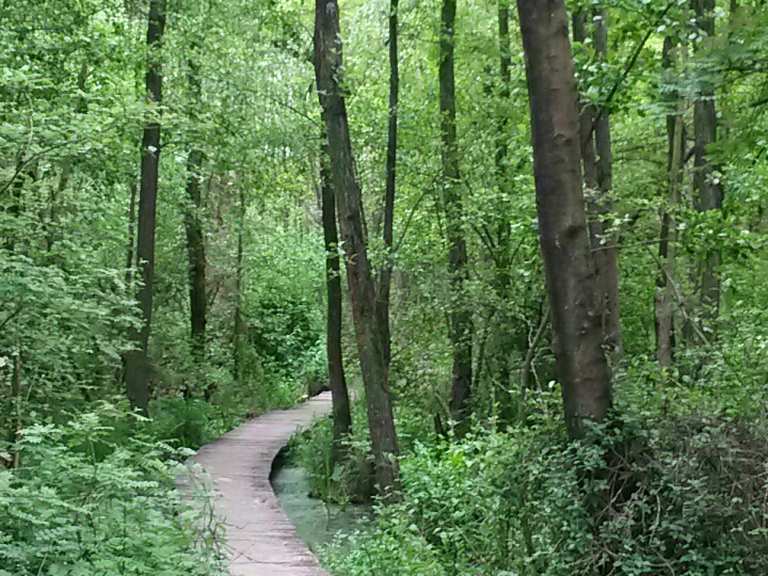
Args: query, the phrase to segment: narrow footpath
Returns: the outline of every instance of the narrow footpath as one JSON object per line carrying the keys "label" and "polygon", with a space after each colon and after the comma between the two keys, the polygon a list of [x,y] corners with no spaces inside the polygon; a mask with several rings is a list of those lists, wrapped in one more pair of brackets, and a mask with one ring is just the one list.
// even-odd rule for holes
{"label": "narrow footpath", "polygon": [[280,450],[297,430],[308,426],[315,419],[329,413],[331,409],[331,394],[327,391],[291,409],[270,412],[249,421],[200,449],[193,460],[202,466],[212,480],[215,494],[215,513],[225,528],[230,570],[231,576],[328,576],[314,556],[297,536],[295,529],[281,508],[269,480],[272,463]]}

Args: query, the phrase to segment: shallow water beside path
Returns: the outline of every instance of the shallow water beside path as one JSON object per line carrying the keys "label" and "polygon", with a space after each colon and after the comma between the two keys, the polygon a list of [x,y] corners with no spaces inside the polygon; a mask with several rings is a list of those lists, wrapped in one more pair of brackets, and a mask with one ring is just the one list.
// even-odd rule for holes
{"label": "shallow water beside path", "polygon": [[323,545],[330,543],[337,534],[364,528],[371,522],[372,510],[370,506],[349,505],[344,507],[325,503],[318,499],[310,498],[310,485],[307,472],[301,467],[290,462],[274,471],[271,481],[281,507],[295,527],[299,536],[313,552]]}

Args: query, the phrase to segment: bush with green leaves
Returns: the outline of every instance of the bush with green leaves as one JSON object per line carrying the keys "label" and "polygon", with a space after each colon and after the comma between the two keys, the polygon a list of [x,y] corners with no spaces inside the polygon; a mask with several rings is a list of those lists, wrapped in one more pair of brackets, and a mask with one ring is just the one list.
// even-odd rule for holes
{"label": "bush with green leaves", "polygon": [[28,427],[14,448],[20,456],[20,468],[0,471],[0,576],[93,576],[99,574],[129,574],[139,576],[211,576],[223,574],[215,533],[200,530],[201,518],[182,503],[174,487],[180,459],[188,454],[163,443],[137,437],[115,444],[113,422],[126,420],[126,414],[105,403],[93,411],[81,414],[63,425],[41,424]]}
{"label": "bush with green leaves", "polygon": [[[404,501],[383,511],[371,531],[348,536],[326,552],[328,565],[339,575],[398,574],[494,575],[505,574],[558,576],[608,574],[631,576],[666,574],[712,575],[768,574],[768,441],[767,433],[725,419],[688,417],[665,421],[626,417],[592,429],[584,441],[570,444],[556,427],[521,427],[504,432],[477,429],[460,441],[417,446],[402,462]],[[434,567],[417,569],[413,559]]]}

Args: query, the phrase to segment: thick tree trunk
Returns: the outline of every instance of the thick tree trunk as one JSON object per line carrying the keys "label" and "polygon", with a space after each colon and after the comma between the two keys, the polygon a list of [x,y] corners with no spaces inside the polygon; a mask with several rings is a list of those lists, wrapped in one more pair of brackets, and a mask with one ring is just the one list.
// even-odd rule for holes
{"label": "thick tree trunk", "polygon": [[[143,282],[137,295],[143,322],[142,328],[131,335],[138,348],[126,354],[126,378],[127,394],[132,406],[148,415],[150,370],[148,347],[151,328],[155,250],[156,201],[158,187],[161,127],[157,116],[160,110],[153,110],[154,117],[150,118],[145,125],[142,140],[141,179],[139,199],[137,247],[137,254]],[[165,0],[149,0],[147,44],[149,51],[146,78],[147,99],[156,107],[162,103],[162,77],[159,53],[165,26]]]}
{"label": "thick tree trunk", "polygon": [[389,31],[389,64],[390,65],[388,131],[386,165],[386,184],[384,210],[383,240],[386,253],[386,259],[379,274],[378,293],[378,307],[379,323],[383,332],[385,363],[389,367],[391,356],[390,303],[391,297],[391,281],[393,266],[392,259],[395,195],[396,197],[396,174],[398,139],[399,74],[398,27],[398,0],[390,0]]}
{"label": "thick tree trunk", "polygon": [[439,77],[440,99],[443,183],[444,204],[446,220],[446,232],[449,248],[448,272],[451,290],[450,319],[450,339],[453,357],[450,409],[452,418],[462,426],[469,415],[472,377],[472,312],[467,299],[465,284],[468,278],[467,249],[463,225],[464,212],[462,199],[456,124],[456,112],[454,66],[454,51],[456,0],[443,0],[441,15]]}
{"label": "thick tree trunk", "polygon": [[[190,332],[193,356],[196,363],[202,363],[205,357],[206,337],[206,311],[207,305],[206,282],[206,255],[201,214],[202,210],[201,189],[202,168],[205,159],[204,153],[192,142],[187,160],[187,177],[186,188],[188,204],[185,211],[185,228],[187,244],[190,309]],[[189,64],[188,79],[192,107],[190,117],[195,118],[194,110],[200,105],[202,98],[201,84],[198,64],[190,58]]]}
{"label": "thick tree trunk", "polygon": [[388,369],[385,359],[384,333],[378,322],[376,286],[367,252],[362,196],[355,171],[344,95],[342,91],[342,46],[339,27],[338,3],[333,0],[316,0],[315,43],[315,64],[318,92],[326,126],[333,186],[336,193],[337,210],[345,254],[346,269],[359,357],[366,394],[368,418],[378,488],[381,494],[393,497],[399,487],[398,444],[388,383]]}
{"label": "thick tree trunk", "polygon": [[[717,140],[717,121],[715,96],[713,87],[704,79],[694,106],[694,132],[695,146],[693,182],[696,209],[701,212],[722,210],[724,192],[719,180],[713,176],[717,169],[709,156],[709,149]],[[720,298],[720,283],[719,270],[721,255],[719,248],[708,249],[702,264],[699,281],[700,300],[702,307],[702,317],[712,322],[718,317]],[[709,39],[714,38],[715,32],[714,12],[715,0],[691,0],[694,8],[698,29]],[[714,326],[708,326],[709,330],[714,330]]]}
{"label": "thick tree trunk", "polygon": [[333,446],[332,455],[334,463],[341,462],[344,456],[344,441],[352,432],[352,422],[349,395],[344,372],[342,344],[342,292],[338,236],[336,218],[336,201],[330,172],[327,146],[325,142],[325,135],[323,131],[323,146],[320,163],[321,168],[322,218],[323,230],[326,253],[327,317],[327,336],[326,340],[327,362],[329,377],[329,386],[332,392],[333,432]]}
{"label": "thick tree trunk", "polygon": [[[675,344],[674,299],[674,286],[676,270],[676,257],[677,227],[673,213],[679,202],[685,141],[683,116],[684,104],[676,93],[670,96],[670,104],[673,109],[666,119],[668,148],[667,159],[667,197],[666,206],[662,209],[659,251],[659,271],[656,284],[655,313],[656,343],[657,360],[661,368],[670,368],[673,364]],[[664,82],[670,82],[674,73],[674,43],[670,37],[665,37],[663,53]]]}
{"label": "thick tree trunk", "polygon": [[584,434],[585,420],[600,421],[611,407],[611,374],[604,352],[600,308],[596,299],[597,281],[593,266],[585,211],[580,164],[578,97],[569,40],[566,9],[563,0],[517,0],[525,54],[530,100],[539,231],[551,307],[558,375],[562,387],[566,423],[572,438]]}

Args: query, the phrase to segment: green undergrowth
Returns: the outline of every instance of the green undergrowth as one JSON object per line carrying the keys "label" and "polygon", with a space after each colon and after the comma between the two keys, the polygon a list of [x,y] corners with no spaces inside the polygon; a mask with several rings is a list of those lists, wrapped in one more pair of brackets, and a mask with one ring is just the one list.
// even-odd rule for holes
{"label": "green undergrowth", "polygon": [[768,518],[766,462],[768,458],[765,434],[724,420],[690,418],[667,423],[625,419],[592,431],[587,442],[569,445],[554,430],[516,428],[505,433],[477,430],[458,443],[418,444],[402,461],[404,495],[402,503],[381,509],[373,530],[345,535],[324,552],[324,560],[336,576],[499,575],[689,574],[693,575],[768,574]]}
{"label": "green undergrowth", "polygon": [[[109,404],[102,404],[95,411],[78,414],[62,424],[31,425],[12,449],[19,455],[19,468],[0,471],[0,576],[84,576],[128,574],[138,576],[215,576],[224,574],[216,522],[210,521],[205,504],[193,510],[185,505],[175,487],[175,480],[190,452],[153,438],[148,422],[129,422],[133,417]],[[195,494],[196,502],[206,503],[208,494]],[[134,428],[129,436],[121,426]]]}
{"label": "green undergrowth", "polygon": [[[505,428],[479,423],[462,439],[426,435],[405,443],[401,464],[404,497],[400,503],[380,508],[371,528],[341,535],[321,553],[324,564],[337,576],[450,576],[693,575],[768,575],[768,433],[760,418],[727,407],[711,411],[705,384],[685,387],[680,373],[666,383],[668,397],[675,402],[674,410],[666,404],[644,406],[642,388],[648,385],[635,366],[618,400],[621,415],[591,429],[583,442],[568,442],[556,411],[556,389],[538,395],[526,423]],[[306,452],[316,455],[330,428],[320,426],[301,444]],[[304,458],[304,466],[314,466],[315,483],[329,482],[313,458]],[[721,398],[727,381],[711,386]],[[400,413],[401,420],[418,422],[416,415]],[[734,392],[734,403],[742,395]]]}

